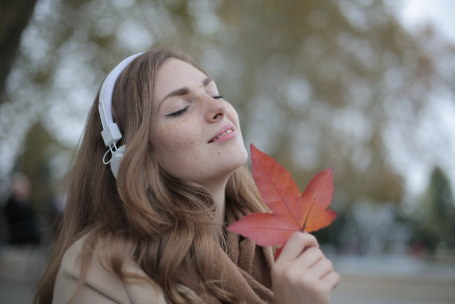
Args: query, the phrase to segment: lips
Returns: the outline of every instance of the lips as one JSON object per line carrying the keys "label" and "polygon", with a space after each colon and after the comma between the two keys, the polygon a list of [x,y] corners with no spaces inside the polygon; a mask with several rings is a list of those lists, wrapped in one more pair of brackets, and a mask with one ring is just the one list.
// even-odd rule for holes
{"label": "lips", "polygon": [[223,133],[229,134],[229,130],[234,131],[234,125],[231,123],[230,123],[219,129],[219,131],[207,142],[210,143],[211,143],[220,137],[220,135],[223,135],[224,137]]}

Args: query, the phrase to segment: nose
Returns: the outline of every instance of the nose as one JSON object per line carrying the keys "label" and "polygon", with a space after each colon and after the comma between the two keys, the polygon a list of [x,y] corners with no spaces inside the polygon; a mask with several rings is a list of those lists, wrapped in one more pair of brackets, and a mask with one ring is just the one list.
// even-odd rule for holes
{"label": "nose", "polygon": [[206,108],[205,115],[207,122],[211,123],[216,122],[222,119],[226,114],[226,105],[224,101],[215,99],[209,96],[208,96],[206,100],[205,101],[205,106]]}

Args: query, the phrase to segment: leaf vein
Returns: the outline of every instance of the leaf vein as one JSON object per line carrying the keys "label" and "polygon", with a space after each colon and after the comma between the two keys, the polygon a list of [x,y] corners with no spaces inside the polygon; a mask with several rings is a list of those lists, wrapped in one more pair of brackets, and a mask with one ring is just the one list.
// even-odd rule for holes
{"label": "leaf vein", "polygon": [[296,225],[296,226],[300,228],[300,227],[296,218],[295,218],[293,213],[292,213],[280,191],[277,189],[276,184],[272,181],[270,177],[267,178],[270,180],[274,187],[277,192],[281,198],[281,199],[283,203],[286,207],[288,211],[291,215]]}
{"label": "leaf vein", "polygon": [[309,209],[304,222],[303,225],[303,230],[305,230],[307,228],[306,225],[308,218],[314,205],[319,193],[320,188],[318,188],[314,196],[313,195],[313,200],[311,204],[310,209]]}

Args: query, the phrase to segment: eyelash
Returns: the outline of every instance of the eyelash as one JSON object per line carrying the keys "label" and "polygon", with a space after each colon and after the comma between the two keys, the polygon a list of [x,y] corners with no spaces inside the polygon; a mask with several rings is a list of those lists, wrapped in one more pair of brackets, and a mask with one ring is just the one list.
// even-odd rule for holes
{"label": "eyelash", "polygon": [[182,109],[172,113],[166,115],[166,116],[170,116],[174,117],[179,116],[185,112],[186,112],[189,107],[190,106],[186,106],[186,107]]}
{"label": "eyelash", "polygon": [[[172,113],[165,115],[167,116],[176,117],[181,115],[187,111],[189,107],[190,106],[186,106],[186,107],[182,109]],[[222,95],[219,95],[211,97],[215,99],[217,100],[223,98],[223,96]]]}

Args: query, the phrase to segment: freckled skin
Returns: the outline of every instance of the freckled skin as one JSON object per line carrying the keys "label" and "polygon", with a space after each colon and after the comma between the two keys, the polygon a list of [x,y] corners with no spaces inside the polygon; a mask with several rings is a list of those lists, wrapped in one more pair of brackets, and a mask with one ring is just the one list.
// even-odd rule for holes
{"label": "freckled skin", "polygon": [[[156,76],[153,100],[152,134],[151,139],[158,147],[158,156],[162,168],[171,175],[207,186],[211,184],[226,181],[232,173],[247,161],[247,152],[244,146],[237,113],[233,107],[226,101],[222,99],[214,99],[213,96],[219,95],[216,85],[213,81],[204,87],[201,82],[208,77],[191,65],[177,59],[168,59],[159,70]],[[218,131],[222,127],[229,123],[233,123],[237,137],[224,141],[208,143]],[[189,88],[189,93],[182,96],[169,97],[159,106],[160,102],[171,92],[184,87]],[[188,106],[187,112],[175,117],[166,115],[180,110]]]}

